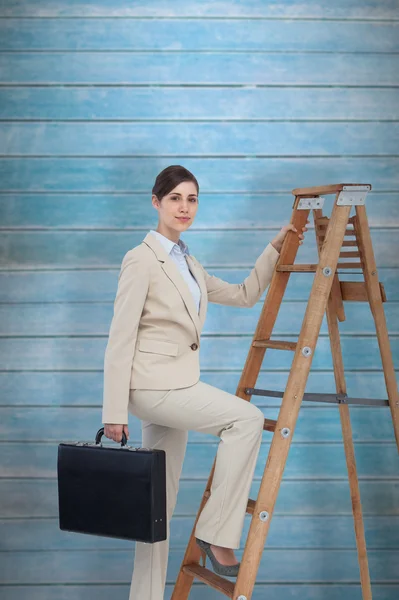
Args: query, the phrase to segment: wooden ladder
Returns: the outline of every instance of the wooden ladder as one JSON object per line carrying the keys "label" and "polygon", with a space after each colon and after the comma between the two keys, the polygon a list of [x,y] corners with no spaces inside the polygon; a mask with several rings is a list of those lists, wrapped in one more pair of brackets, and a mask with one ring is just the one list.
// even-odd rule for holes
{"label": "wooden ladder", "polygon": [[[383,285],[379,281],[365,207],[365,199],[372,185],[358,184],[340,184],[292,190],[295,197],[291,221],[299,232],[306,223],[311,210],[313,213],[319,262],[314,264],[294,264],[299,245],[299,237],[290,231],[286,237],[273,275],[236,393],[239,398],[249,401],[252,395],[281,397],[282,401],[277,421],[265,419],[264,430],[274,432],[257,499],[248,499],[247,511],[252,517],[238,575],[234,582],[220,576],[205,567],[206,554],[196,545],[194,532],[198,518],[210,495],[215,463],[212,468],[172,595],[170,600],[187,600],[193,581],[197,579],[234,600],[250,600],[253,590],[302,400],[338,403],[348,472],[363,599],[368,600],[372,598],[363,520],[348,404],[359,404],[390,407],[396,441],[399,450],[399,396],[383,306],[386,299]],[[344,301],[369,301],[374,321],[382,361],[388,400],[352,398],[347,397],[338,323],[345,319]],[[291,273],[314,273],[314,279],[297,343],[270,339]],[[326,314],[332,354],[336,389],[336,394],[310,394],[304,393],[324,314]],[[255,389],[256,382],[267,348],[292,351],[294,355],[285,392]],[[337,269],[359,269],[365,281],[339,281]],[[336,194],[330,218],[323,216],[324,195]],[[349,217],[353,206],[356,215]],[[203,565],[198,564],[202,554]],[[356,260],[338,262],[348,258]]]}

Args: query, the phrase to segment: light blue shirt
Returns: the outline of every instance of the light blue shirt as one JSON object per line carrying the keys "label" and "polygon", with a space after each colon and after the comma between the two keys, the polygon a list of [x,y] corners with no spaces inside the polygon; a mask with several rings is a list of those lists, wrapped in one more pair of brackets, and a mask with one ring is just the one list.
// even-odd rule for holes
{"label": "light blue shirt", "polygon": [[201,296],[201,292],[197,282],[189,270],[185,255],[189,255],[189,248],[180,238],[177,244],[155,230],[150,230],[150,233],[154,235],[162,245],[171,258],[175,263],[187,284],[193,297],[197,310],[197,314],[199,310]]}

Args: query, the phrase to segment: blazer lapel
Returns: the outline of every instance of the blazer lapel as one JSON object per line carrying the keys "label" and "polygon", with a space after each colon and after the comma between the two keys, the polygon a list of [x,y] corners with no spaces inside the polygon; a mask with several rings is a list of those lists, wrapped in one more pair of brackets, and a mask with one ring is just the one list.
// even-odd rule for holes
{"label": "blazer lapel", "polygon": [[[192,260],[188,257],[187,261],[192,272],[197,281],[201,291],[200,315],[198,315],[194,299],[188,286],[177,266],[171,258],[164,248],[152,234],[148,233],[143,241],[153,250],[161,264],[162,269],[176,287],[182,298],[189,314],[195,326],[199,340],[201,333],[202,325],[204,317],[204,311],[206,310],[204,298],[204,291],[205,283],[194,264]],[[207,297],[205,288],[205,299]]]}
{"label": "blazer lapel", "polygon": [[207,295],[207,290],[206,283],[201,271],[196,265],[190,256],[186,255],[186,260],[190,269],[200,288],[201,294],[200,304],[199,311],[199,318],[201,325],[201,331],[205,321],[207,309],[207,302],[208,304]]}

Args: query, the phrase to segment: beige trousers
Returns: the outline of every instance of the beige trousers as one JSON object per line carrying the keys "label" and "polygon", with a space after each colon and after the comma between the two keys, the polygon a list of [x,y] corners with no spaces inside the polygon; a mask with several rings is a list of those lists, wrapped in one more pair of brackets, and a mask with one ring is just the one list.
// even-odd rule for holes
{"label": "beige trousers", "polygon": [[167,540],[151,544],[136,542],[134,565],[129,600],[163,600],[168,560],[170,523],[176,503],[189,430],[207,433],[220,437],[216,458],[215,469],[210,496],[199,517],[195,531],[195,536],[212,544],[235,549],[239,548],[249,494],[262,438],[264,415],[255,405],[220,389],[199,381],[193,386],[171,390],[130,390],[129,412],[142,420],[142,446],[166,451],[167,518]]}

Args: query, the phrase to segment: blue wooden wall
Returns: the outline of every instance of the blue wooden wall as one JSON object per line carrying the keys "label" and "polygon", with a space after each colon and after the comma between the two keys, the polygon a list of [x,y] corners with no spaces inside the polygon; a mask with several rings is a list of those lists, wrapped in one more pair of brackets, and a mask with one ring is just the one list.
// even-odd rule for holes
{"label": "blue wooden wall", "polygon": [[[399,185],[398,2],[394,0],[296,0],[144,1],[108,0],[0,1],[0,314],[0,470],[0,593],[3,600],[103,600],[128,598],[134,543],[59,532],[57,515],[56,456],[59,441],[91,439],[101,424],[102,367],[121,258],[157,224],[157,214],[149,202],[156,173],[171,164],[182,164],[194,172],[200,183],[200,207],[194,226],[183,238],[208,271],[235,283],[242,281],[269,240],[291,216],[293,187],[349,181],[373,184],[367,205],[379,271],[390,301],[385,306],[396,368],[399,364]],[[337,407],[307,405],[301,411],[253,599],[359,600],[361,595],[344,455]],[[375,600],[393,600],[399,597],[399,463],[388,409],[356,408],[351,410]],[[234,393],[263,302],[248,311],[210,304],[204,331],[201,358],[203,380]],[[171,549],[165,598],[169,599],[217,447],[215,438],[190,432],[177,507],[171,528]],[[341,332],[350,395],[387,397],[369,306],[349,303]],[[276,329],[279,338],[292,340],[297,337],[312,276],[292,276]],[[306,391],[335,390],[325,323]],[[284,389],[290,364],[284,353],[268,351],[257,386]],[[268,452],[270,438],[265,433],[250,497],[255,498]],[[301,261],[316,260],[312,229],[298,255]],[[278,402],[256,397],[252,400],[271,418],[277,415]],[[130,417],[131,442],[141,444],[140,421]],[[204,598],[204,586],[195,584],[190,599]],[[221,598],[207,588],[206,599]],[[250,522],[246,518],[242,545]]]}

